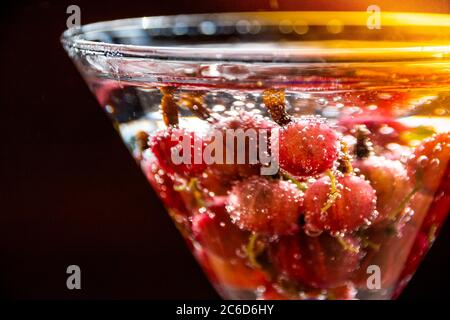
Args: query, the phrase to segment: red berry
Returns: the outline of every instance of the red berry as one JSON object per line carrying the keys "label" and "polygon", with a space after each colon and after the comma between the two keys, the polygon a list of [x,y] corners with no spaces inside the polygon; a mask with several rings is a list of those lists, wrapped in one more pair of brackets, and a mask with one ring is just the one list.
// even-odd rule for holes
{"label": "red berry", "polygon": [[219,282],[218,281],[214,269],[212,268],[208,258],[208,254],[203,248],[199,247],[192,247],[193,253],[194,256],[199,264],[202,268],[209,281],[214,284]]}
{"label": "red berry", "polygon": [[204,210],[204,212],[198,213],[192,218],[192,233],[194,238],[208,253],[212,253],[225,259],[237,259],[245,251],[245,247],[248,243],[250,234],[247,232],[240,229],[234,224],[232,222],[224,206],[215,206]]}
{"label": "red berry", "polygon": [[379,214],[374,222],[380,222],[390,218],[395,218],[395,214],[401,203],[408,195],[413,190],[409,180],[406,170],[400,161],[389,160],[383,157],[372,156],[362,160],[355,161],[353,164],[354,168],[359,169],[360,173],[370,182],[371,186],[375,189],[377,198],[377,210]]}
{"label": "red berry", "polygon": [[405,267],[400,278],[408,276],[411,277],[416,270],[430,246],[430,244],[427,235],[421,232],[420,231],[417,235],[407,260],[405,263]]}
{"label": "red berry", "polygon": [[[199,178],[199,184],[205,193],[212,196],[219,195],[225,195],[231,188],[233,182],[254,175],[259,175],[261,165],[259,157],[256,164],[249,163],[249,141],[245,142],[245,150],[240,150],[240,152],[245,152],[245,163],[237,163],[238,148],[235,139],[233,147],[234,157],[233,163],[229,164],[226,163],[226,153],[228,152],[226,142],[225,130],[233,130],[242,129],[244,132],[249,129],[254,129],[258,134],[262,130],[266,131],[268,141],[270,138],[270,129],[274,127],[274,123],[268,119],[252,113],[242,111],[235,115],[224,118],[221,118],[219,122],[215,124],[214,129],[219,130],[223,137],[223,147],[224,157],[220,163],[213,163],[207,168]],[[259,145],[260,141],[258,139],[257,144],[257,152],[259,152]]]}
{"label": "red berry", "polygon": [[236,114],[232,114],[226,117],[222,117],[219,122],[214,125],[216,129],[220,130],[233,129],[241,129],[245,130],[250,129],[260,130],[264,129],[269,130],[275,127],[275,123],[271,120],[260,115],[253,113],[244,111],[240,111]]}
{"label": "red berry", "polygon": [[425,140],[417,147],[407,163],[409,176],[414,182],[427,191],[431,193],[434,193],[444,177],[450,158],[450,132],[439,134]]}
{"label": "red berry", "polygon": [[395,230],[388,229],[383,225],[378,225],[368,229],[364,236],[364,242],[366,245],[366,254],[362,260],[359,269],[353,278],[354,283],[359,287],[367,287],[367,282],[369,275],[367,272],[369,266],[374,265],[378,266],[381,271],[381,288],[384,289],[392,287],[399,274],[402,262],[397,260],[403,253],[405,244],[400,238],[395,235]]}
{"label": "red berry", "polygon": [[298,229],[298,221],[303,200],[303,195],[293,183],[287,181],[277,180],[272,180],[258,176],[254,176],[246,180],[236,183],[230,192],[227,209],[234,223],[243,229],[259,233],[263,233],[269,235],[280,235],[292,233]]}
{"label": "red berry", "polygon": [[[230,181],[255,174],[259,174],[259,170],[261,165],[259,156],[261,140],[259,142],[259,135],[264,131],[267,137],[265,142],[267,149],[269,149],[270,135],[271,129],[275,127],[274,122],[261,116],[247,112],[241,111],[236,115],[231,115],[222,119],[214,125],[214,130],[219,130],[223,137],[223,158],[221,163],[214,163],[211,168],[226,179]],[[246,138],[243,150],[239,148],[238,139],[234,138],[232,145],[227,145],[227,134],[238,134],[237,130],[242,130],[242,134],[255,134],[256,139],[255,144],[256,148],[251,150],[249,138]],[[250,163],[250,152],[255,152],[254,156],[257,163]],[[230,157],[233,153],[232,164],[227,163],[227,156]],[[244,158],[244,163],[238,163],[238,155]],[[248,130],[254,130],[253,133]]]}
{"label": "red berry", "polygon": [[356,238],[346,236],[340,239],[336,238],[325,233],[316,237],[311,237],[302,232],[292,236],[282,237],[271,249],[271,254],[275,269],[282,275],[286,276],[290,279],[296,281],[300,284],[317,288],[330,288],[343,285],[349,281],[359,266],[359,262],[362,255],[359,242]]}
{"label": "red berry", "polygon": [[402,132],[403,132],[410,128],[401,123],[389,117],[382,117],[374,115],[369,117],[365,116],[359,117],[353,117],[341,119],[338,124],[338,126],[343,127],[343,133],[349,133],[356,127],[360,125],[364,125],[370,133],[369,137],[371,142],[378,146],[385,146],[391,143],[402,143],[400,136]]}
{"label": "red berry", "polygon": [[429,249],[430,245],[427,235],[421,232],[419,232],[416,237],[410,253],[405,263],[405,266],[397,282],[397,286],[395,290],[394,295],[396,297],[401,293],[411,279],[421,262],[423,258]]}
{"label": "red berry", "polygon": [[235,289],[241,290],[256,291],[261,286],[265,285],[267,282],[267,277],[261,270],[252,268],[242,259],[229,259],[223,258],[212,253],[205,252],[206,261],[202,261],[206,265],[206,269],[215,286],[224,297],[225,298],[234,299],[243,298],[236,295],[239,291]]}
{"label": "red berry", "polygon": [[[359,272],[355,279],[359,285],[366,285],[367,275],[366,270],[368,266],[373,265],[379,266],[381,270],[381,287],[385,289],[394,287],[399,280],[401,274],[406,265],[414,243],[420,232],[423,235],[427,238],[435,236],[429,231],[437,231],[438,227],[430,230],[427,226],[427,220],[429,215],[435,213],[435,209],[440,210],[435,205],[439,207],[438,202],[433,202],[433,196],[419,191],[411,199],[405,211],[411,215],[408,222],[402,225],[401,221],[395,225],[389,224],[378,224],[366,230],[364,237],[367,244],[367,253],[363,261]],[[444,206],[438,215],[442,213],[447,216],[448,210],[448,202],[445,201],[441,204]]]}
{"label": "red berry", "polygon": [[375,265],[380,267],[381,273],[381,288],[384,289],[392,288],[397,282],[402,271],[413,244],[418,233],[418,229],[425,213],[423,211],[428,209],[430,203],[429,199],[418,192],[413,198],[408,209],[414,213],[409,222],[402,226],[387,224],[378,224],[368,229],[364,233],[364,241],[367,245],[366,249],[367,253],[362,262],[360,270],[356,273],[354,281],[361,286],[366,286],[368,275],[366,271],[370,265]]}
{"label": "red berry", "polygon": [[256,164],[224,164],[213,163],[209,168],[207,175],[209,178],[207,182],[202,179],[202,186],[206,188],[208,191],[212,191],[216,190],[218,191],[223,190],[217,194],[223,194],[224,187],[228,192],[233,182],[238,181],[251,176],[256,175],[260,175],[260,165]]}
{"label": "red berry", "polygon": [[333,288],[328,291],[328,295],[329,299],[338,300],[354,300],[356,296],[357,291],[353,284],[352,283],[348,283],[344,285],[339,287]]}
{"label": "red berry", "polygon": [[323,119],[315,117],[302,117],[288,124],[280,130],[279,157],[280,167],[283,169],[296,176],[312,176],[323,172],[332,167],[334,162],[338,156],[338,135]]}
{"label": "red berry", "polygon": [[382,154],[383,157],[390,160],[396,160],[403,161],[403,159],[407,159],[411,154],[412,151],[410,147],[402,145],[395,143],[391,143],[386,146],[386,148]]}
{"label": "red berry", "polygon": [[434,196],[433,202],[429,208],[427,213],[422,223],[421,230],[427,234],[434,233],[432,236],[433,237],[438,233],[449,213],[450,209],[450,166],[448,166],[447,171],[444,176]]}
{"label": "red berry", "polygon": [[[234,181],[239,179],[239,174],[232,170],[230,172],[226,172],[225,170],[232,167],[225,165],[217,165],[213,164],[204,171],[199,177],[199,185],[206,197],[225,196],[231,188]],[[258,170],[254,170],[249,168],[249,171],[253,171],[254,175],[258,174]]]}
{"label": "red berry", "polygon": [[272,288],[268,288],[262,293],[261,293],[257,299],[258,300],[289,300],[288,296],[283,295],[283,294],[278,292],[276,289]]}
{"label": "red berry", "polygon": [[162,168],[156,160],[151,162],[147,160],[143,160],[141,163],[141,167],[149,182],[155,191],[166,207],[173,211],[174,210],[179,214],[187,216],[189,212],[182,197],[178,192],[174,190],[174,184],[172,180]]}
{"label": "red berry", "polygon": [[329,202],[332,185],[329,177],[324,177],[311,184],[305,193],[305,229],[311,232],[329,231],[334,233],[352,231],[356,230],[362,226],[370,224],[378,215],[375,209],[376,199],[375,191],[368,182],[357,176],[349,175],[345,175],[336,178],[336,188],[339,194],[327,209],[327,201]]}
{"label": "red berry", "polygon": [[247,265],[245,257],[245,248],[249,240],[250,233],[240,229],[231,222],[230,218],[223,205],[214,205],[193,216],[192,221],[192,235],[197,245],[194,245],[196,256],[211,281],[219,287],[225,286],[242,289],[256,290],[257,287],[263,285],[267,280],[265,275],[262,271],[254,269]]}
{"label": "red berry", "polygon": [[[176,173],[183,176],[189,176],[197,174],[203,171],[206,167],[203,157],[204,141],[193,132],[190,132],[183,129],[173,128],[169,128],[166,130],[160,131],[150,138],[150,149],[157,159],[162,169],[171,174]],[[186,149],[190,149],[190,157],[188,162],[179,164],[174,162],[172,152],[176,152],[179,157],[184,157],[182,145],[186,142],[188,144]]]}

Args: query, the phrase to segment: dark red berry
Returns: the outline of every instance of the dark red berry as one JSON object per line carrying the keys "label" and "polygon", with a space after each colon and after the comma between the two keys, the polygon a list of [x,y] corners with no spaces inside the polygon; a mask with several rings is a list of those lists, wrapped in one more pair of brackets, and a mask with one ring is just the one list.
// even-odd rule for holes
{"label": "dark red berry", "polygon": [[370,182],[371,186],[375,189],[377,198],[377,210],[379,214],[374,222],[380,222],[390,218],[393,219],[402,212],[397,212],[401,203],[408,195],[412,190],[412,186],[408,177],[406,169],[400,161],[390,160],[383,157],[373,156],[362,160],[358,160],[353,163],[353,167],[359,169],[360,173]]}
{"label": "dark red berry", "polygon": [[[223,138],[223,157],[211,165],[211,169],[226,180],[231,181],[250,176],[255,174],[259,174],[262,161],[266,159],[260,159],[260,152],[270,151],[270,137],[271,129],[275,127],[274,122],[261,116],[249,112],[241,111],[235,115],[231,115],[220,119],[215,125],[213,129],[219,131]],[[245,139],[244,143],[239,144],[238,139]],[[264,143],[266,150],[260,150]],[[227,144],[227,135],[230,137]],[[236,134],[234,138],[229,135]],[[214,131],[210,134],[214,134],[218,131]],[[264,138],[264,142],[259,140]]]}
{"label": "dark red berry", "polygon": [[224,172],[220,170],[216,167],[210,166],[198,177],[199,181],[199,185],[206,197],[225,196],[230,189],[232,184],[235,179],[235,175],[227,176]]}
{"label": "dark red berry", "polygon": [[260,287],[266,284],[268,280],[266,275],[262,270],[251,268],[244,260],[234,259],[230,260],[211,253],[206,253],[207,265],[208,271],[212,273],[213,276],[211,278],[215,279],[214,285],[219,288],[226,288],[230,290],[227,294],[227,297],[233,299],[237,299],[241,297],[235,294],[240,290],[255,291]]}
{"label": "dark red berry", "polygon": [[[176,173],[182,176],[191,176],[201,173],[206,167],[203,157],[203,152],[205,145],[204,141],[193,132],[188,131],[184,129],[172,128],[173,127],[158,132],[151,137],[149,145],[152,152],[158,160],[160,165],[163,170],[170,174]],[[181,159],[180,163],[174,162],[174,155],[178,156]],[[182,159],[185,155],[183,150],[189,150],[189,155],[187,155],[186,160]],[[182,148],[185,144],[186,148]]]}
{"label": "dark red berry", "polygon": [[419,232],[416,237],[410,253],[405,263],[405,266],[397,282],[397,286],[394,293],[395,297],[399,295],[405,287],[410,280],[420,264],[423,258],[427,252],[430,246],[430,243],[426,234]]}
{"label": "dark red berry", "polygon": [[434,195],[433,201],[430,206],[421,226],[421,230],[433,238],[436,236],[443,224],[449,213],[450,209],[450,165],[448,165],[446,173],[445,173],[437,190]]}
{"label": "dark red berry", "polygon": [[328,290],[328,298],[331,300],[354,300],[356,296],[357,290],[351,282],[349,282],[344,285]]}
{"label": "dark red berry", "polygon": [[415,150],[408,161],[407,165],[410,178],[420,187],[429,192],[434,193],[444,177],[450,158],[450,133],[447,132],[425,139]]}
{"label": "dark red berry", "polygon": [[389,117],[382,117],[374,115],[372,116],[364,116],[359,117],[353,117],[341,119],[338,123],[338,126],[343,128],[343,133],[350,133],[355,130],[359,126],[364,125],[369,132],[369,139],[374,145],[383,147],[391,143],[402,143],[401,134],[411,128]]}
{"label": "dark red berry", "polygon": [[[360,269],[356,274],[354,280],[358,286],[366,286],[368,277],[367,268],[372,265],[376,265],[380,268],[381,286],[382,289],[392,288],[398,280],[403,269],[413,243],[418,231],[418,227],[423,216],[422,211],[424,206],[429,207],[424,202],[428,202],[422,197],[416,197],[420,194],[416,194],[411,205],[411,210],[414,214],[409,222],[401,227],[391,224],[377,224],[370,228],[364,231],[363,241],[367,253],[362,262]],[[416,198],[422,198],[420,201]]]}
{"label": "dark red berry", "polygon": [[278,290],[271,285],[269,285],[264,288],[264,291],[260,292],[258,292],[259,294],[257,300],[289,300],[289,296],[281,292],[281,290]]}
{"label": "dark red berry", "polygon": [[240,228],[251,231],[271,235],[280,235],[292,233],[298,229],[298,222],[303,200],[303,193],[291,182],[279,180],[273,180],[258,176],[254,176],[246,180],[236,183],[230,192],[227,209],[232,219]]}
{"label": "dark red berry", "polygon": [[155,191],[166,207],[173,211],[177,213],[185,216],[189,215],[189,211],[186,206],[183,198],[180,193],[174,190],[174,182],[161,167],[156,160],[152,161],[144,160],[141,163],[141,167],[149,182]]}
{"label": "dark red berry", "polygon": [[319,174],[332,167],[338,156],[339,149],[338,136],[336,132],[328,125],[324,119],[313,117],[302,117],[291,122],[280,130],[279,155],[279,159],[280,167],[295,176],[311,176]]}
{"label": "dark red berry", "polygon": [[[375,209],[376,203],[376,198],[375,191],[368,182],[358,176],[350,175],[336,177],[336,189],[337,193],[333,192],[332,183],[329,177],[324,177],[311,184],[305,193],[305,227],[307,231],[314,232],[329,231],[334,233],[341,232],[353,231],[365,225],[369,225],[377,217],[377,213]],[[333,198],[334,193],[334,200],[329,200]]]}
{"label": "dark red berry", "polygon": [[247,245],[250,234],[233,224],[224,206],[215,206],[207,209],[203,208],[200,212],[193,216],[192,221],[192,233],[194,238],[207,252],[212,253],[226,259],[237,259],[245,250],[245,246]]}
{"label": "dark red berry", "polygon": [[311,237],[302,232],[292,236],[282,237],[279,242],[271,248],[271,253],[275,269],[282,275],[286,276],[290,279],[304,285],[317,288],[330,288],[344,285],[350,280],[353,274],[358,267],[362,254],[359,242],[356,238],[348,236],[343,237],[339,239],[324,233],[316,237]]}
{"label": "dark red berry", "polygon": [[217,286],[226,286],[238,289],[249,289],[253,290],[267,282],[265,274],[260,270],[255,269],[249,266],[245,257],[246,246],[249,240],[250,233],[240,229],[230,221],[228,214],[223,206],[215,206],[202,210],[195,215],[192,220],[192,235],[197,245],[193,245],[198,257],[201,252],[201,258],[200,262],[209,276]]}
{"label": "dark red berry", "polygon": [[411,277],[416,270],[430,246],[429,240],[427,235],[421,232],[420,231],[417,235],[407,260],[405,263],[405,267],[400,278],[407,276]]}

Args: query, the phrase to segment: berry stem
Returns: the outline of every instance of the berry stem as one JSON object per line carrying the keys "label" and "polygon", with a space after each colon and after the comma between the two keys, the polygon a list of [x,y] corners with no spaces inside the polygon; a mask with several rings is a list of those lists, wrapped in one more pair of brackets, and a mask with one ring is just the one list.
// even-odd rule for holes
{"label": "berry stem", "polygon": [[183,94],[179,102],[184,106],[185,106],[196,116],[202,120],[204,120],[210,123],[215,123],[218,121],[211,114],[210,110],[205,106],[203,99],[203,94],[200,92],[194,92],[196,93]]}
{"label": "berry stem", "polygon": [[185,192],[189,191],[193,194],[196,204],[199,208],[204,207],[205,207],[205,203],[202,197],[202,194],[198,186],[198,182],[197,178],[191,178],[187,184],[184,183],[179,185],[175,185],[174,184],[173,189],[178,192]]}
{"label": "berry stem", "polygon": [[363,241],[363,245],[366,247],[368,247],[374,250],[375,251],[379,251],[381,246],[380,244],[373,242],[367,239],[364,239]]}
{"label": "berry stem", "polygon": [[330,179],[330,190],[327,201],[321,209],[321,213],[324,213],[332,206],[339,195],[340,194],[337,188],[336,183],[336,178],[332,170],[328,170],[326,174]]}
{"label": "berry stem", "polygon": [[369,234],[367,233],[367,229],[365,230],[359,230],[356,232],[356,236],[358,236],[361,240],[362,248],[369,248],[377,252],[380,250],[382,244],[371,241],[370,238]]}
{"label": "berry stem", "polygon": [[173,94],[176,88],[172,87],[164,87],[160,88],[161,94],[162,92],[161,107],[163,116],[163,120],[166,126],[177,126],[179,122],[178,115],[178,107],[174,99]]}
{"label": "berry stem", "polygon": [[135,148],[141,153],[148,148],[149,148],[148,143],[149,138],[149,134],[143,131],[140,131],[135,135],[134,140]]}
{"label": "berry stem", "polygon": [[281,126],[284,126],[292,121],[291,117],[287,114],[285,106],[285,94],[284,90],[267,89],[263,93],[263,101],[265,105],[268,109],[272,118],[275,122]]}
{"label": "berry stem", "polygon": [[368,157],[373,154],[373,147],[372,143],[369,138],[370,132],[365,125],[359,125],[355,128],[356,132],[356,140],[355,153],[357,158],[359,159],[363,159]]}
{"label": "berry stem", "polygon": [[252,233],[249,238],[249,241],[246,247],[246,250],[249,261],[252,266],[256,268],[261,269],[262,268],[260,264],[257,260],[257,258],[262,252],[264,248],[261,246],[258,247],[258,234],[256,233]]}
{"label": "berry stem", "polygon": [[191,178],[187,186],[187,189],[191,191],[195,199],[198,206],[199,207],[205,207],[205,203],[202,197],[202,194],[198,186],[198,182],[197,178]]}
{"label": "berry stem", "polygon": [[403,211],[407,204],[418,190],[420,190],[421,187],[420,184],[416,184],[416,185],[412,191],[406,195],[404,199],[400,202],[399,206],[393,211],[389,217],[390,220],[395,220],[398,215]]}
{"label": "berry stem", "polygon": [[305,191],[307,190],[307,184],[303,182],[301,182],[296,179],[284,170],[280,169],[279,172],[282,177],[283,178],[295,184],[299,190],[304,192]]}
{"label": "berry stem", "polygon": [[353,172],[353,168],[351,162],[351,156],[349,153],[348,149],[348,145],[345,141],[341,141],[341,147],[342,157],[340,160],[340,167],[343,173],[348,174],[352,174]]}
{"label": "berry stem", "polygon": [[355,253],[359,253],[359,249],[346,241],[343,237],[339,236],[337,236],[335,237],[340,244],[344,249],[344,250]]}
{"label": "berry stem", "polygon": [[179,185],[175,185],[174,184],[173,189],[178,192],[186,191],[187,189],[187,185],[185,184],[181,184]]}

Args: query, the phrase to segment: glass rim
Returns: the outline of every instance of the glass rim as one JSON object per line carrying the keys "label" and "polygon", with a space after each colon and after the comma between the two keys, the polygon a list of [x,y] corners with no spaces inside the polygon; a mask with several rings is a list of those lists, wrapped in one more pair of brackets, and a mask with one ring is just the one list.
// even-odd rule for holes
{"label": "glass rim", "polygon": [[[75,51],[88,55],[101,55],[126,58],[148,58],[160,60],[260,62],[351,62],[384,61],[450,60],[450,14],[428,13],[380,12],[381,29],[368,29],[367,20],[370,13],[359,11],[306,11],[262,12],[245,12],[177,15],[130,18],[93,23],[65,30],[60,38],[67,52]],[[262,29],[270,27],[278,30],[280,36],[289,35],[291,41],[297,41],[298,45],[274,47],[262,44],[248,47],[230,45],[224,46],[228,43],[222,40],[219,46],[177,45],[177,36],[189,37],[186,28],[192,28],[205,38],[214,39],[218,34],[214,31],[224,27],[230,27],[239,34],[245,34],[251,41],[257,39]],[[125,34],[133,30],[145,31],[149,34],[163,31],[166,35],[156,34],[162,37],[173,37],[171,45],[143,45],[115,43],[111,41],[93,40],[89,36],[96,33],[110,33]],[[304,39],[310,28],[323,29],[321,34],[313,34],[312,39],[316,46],[304,46],[312,37]],[[185,34],[177,30],[181,26],[185,27]],[[332,38],[323,39],[324,32]],[[396,35],[398,39],[392,38],[392,34]],[[352,41],[356,45],[348,45]],[[300,26],[300,31],[295,29]]]}

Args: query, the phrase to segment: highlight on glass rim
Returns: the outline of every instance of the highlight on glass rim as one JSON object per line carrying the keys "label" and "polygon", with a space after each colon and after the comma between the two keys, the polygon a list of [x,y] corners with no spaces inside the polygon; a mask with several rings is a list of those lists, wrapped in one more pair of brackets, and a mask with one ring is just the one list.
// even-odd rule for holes
{"label": "highlight on glass rim", "polygon": [[[4,21],[3,80],[2,104],[5,108],[5,154],[2,159],[6,190],[0,217],[0,295],[8,300],[109,300],[175,300],[171,303],[148,304],[146,311],[180,316],[249,315],[279,315],[293,305],[297,310],[312,303],[303,300],[404,300],[448,298],[448,215],[450,208],[450,2],[445,0],[382,1],[301,1],[287,0],[215,1],[211,2],[172,0],[160,3],[106,1],[95,4],[85,0],[75,3],[32,0],[13,6]],[[31,60],[29,48],[37,48],[35,57]],[[322,301],[313,306],[338,304]]]}

